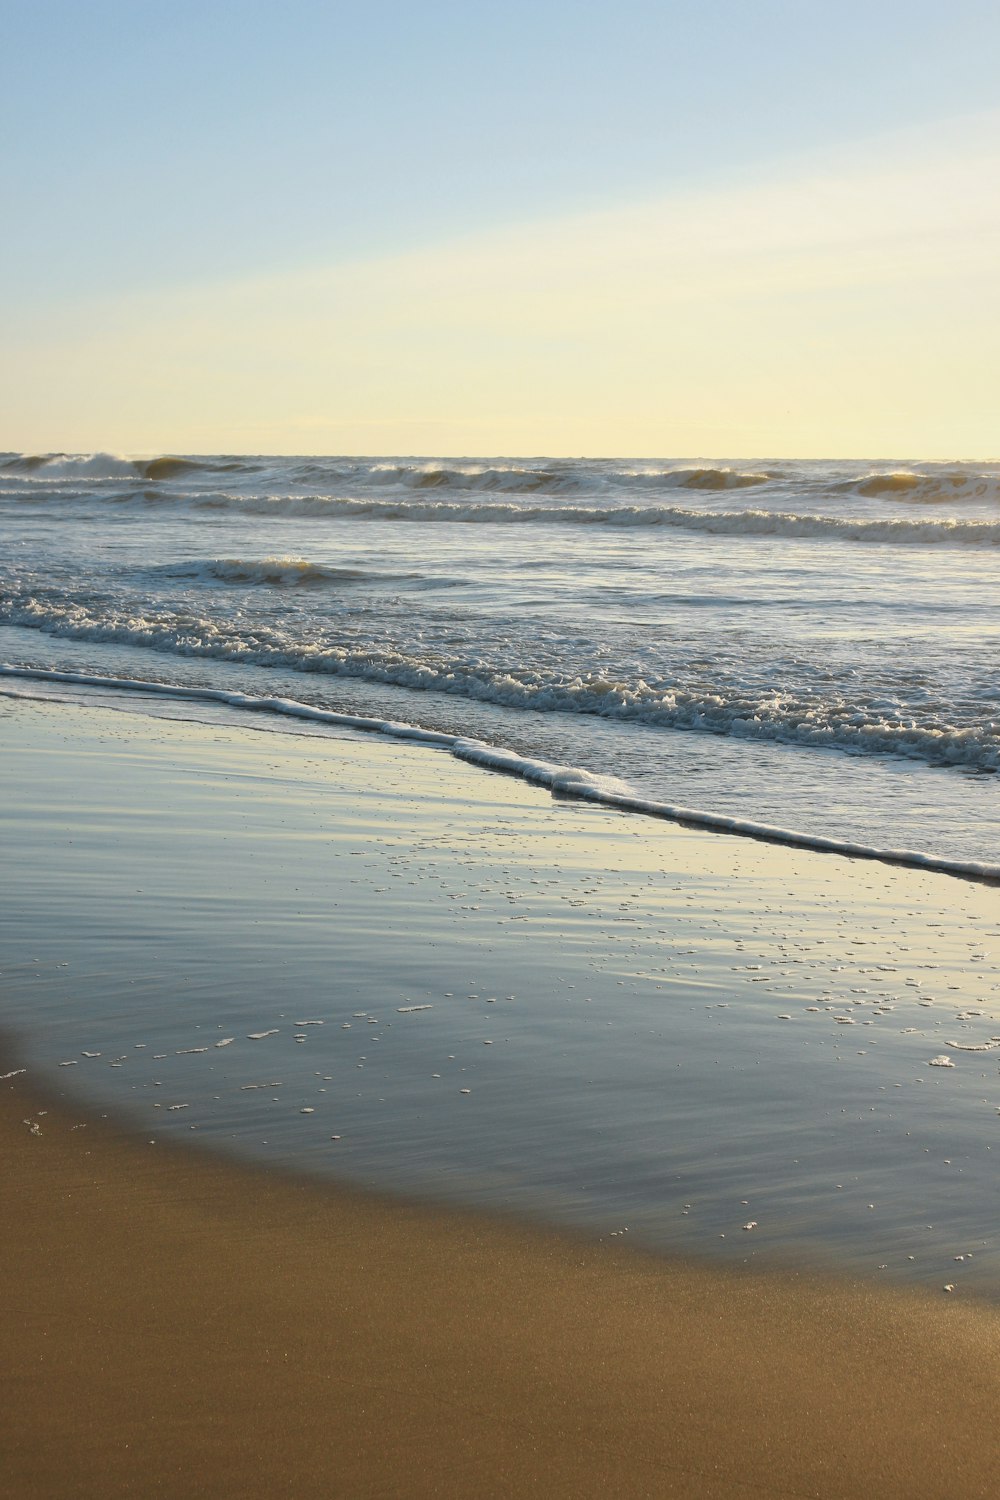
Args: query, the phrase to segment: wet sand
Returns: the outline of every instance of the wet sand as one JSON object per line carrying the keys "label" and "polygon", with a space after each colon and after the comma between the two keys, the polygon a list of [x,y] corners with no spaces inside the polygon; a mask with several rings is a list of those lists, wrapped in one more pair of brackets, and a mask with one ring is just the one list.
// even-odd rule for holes
{"label": "wet sand", "polygon": [[7,1207],[0,1230],[0,1258],[5,1296],[0,1437],[5,1493],[27,1500],[127,1496],[425,1496],[492,1495],[756,1497],[988,1497],[996,1493],[995,1417],[1000,1399],[1000,1314],[975,1304],[853,1284],[713,1271],[470,1215],[391,1203],[124,1137],[108,1124],[34,1098],[21,1075],[0,1084],[0,1149]]}
{"label": "wet sand", "polygon": [[354,1185],[501,1212],[694,1258],[854,1274],[997,1300],[1000,1272],[994,1205],[1000,998],[996,891],[938,875],[786,849],[553,799],[545,791],[424,749],[371,737],[262,731],[228,709],[216,723],[154,717],[130,698],[131,708],[0,699],[0,750],[8,796],[0,805],[0,1022],[32,1074],[138,1130]]}
{"label": "wet sand", "polygon": [[[1000,1406],[1000,1311],[966,1297],[774,1269],[723,1268],[626,1249],[622,1240],[551,1232],[471,1209],[419,1205],[187,1150],[160,1128],[116,1125],[74,1095],[78,1063],[62,1075],[35,1065],[0,1082],[0,1156],[6,1193],[0,1240],[4,1300],[0,1437],[1,1493],[25,1500],[163,1496],[587,1496],[779,1497],[972,1500],[996,1494],[995,1416]],[[6,884],[8,942],[35,912],[31,941],[65,981],[11,967],[0,981],[24,1038],[104,999],[113,1033],[140,998],[107,961],[114,950],[140,967],[174,902],[170,880],[201,909],[173,937],[207,996],[221,980],[247,894],[213,906],[228,872],[262,868],[262,890],[277,914],[260,951],[305,944],[307,930],[330,931],[336,900],[354,899],[338,929],[345,948],[369,898],[351,850],[385,835],[387,813],[360,783],[376,780],[376,763],[343,744],[313,772],[264,734],[250,751],[233,737],[110,716],[117,743],[68,705],[32,711],[55,729],[8,757],[7,851],[21,851]],[[755,847],[678,832],[670,856],[743,861],[743,902],[749,901]],[[397,835],[441,813],[428,773],[421,813],[406,769],[378,793],[395,808]],[[208,742],[246,806],[247,835],[219,819],[224,782],[203,770]],[[579,908],[554,899],[536,917],[527,952],[535,957]],[[161,889],[132,891],[151,838],[161,857]],[[302,893],[312,848],[326,871],[313,913]],[[327,826],[294,833],[297,804],[324,806]],[[218,952],[202,970],[190,951],[204,920]],[[457,926],[430,932],[443,943],[490,917],[473,905]],[[174,867],[155,820],[177,827],[186,858]],[[540,845],[527,818],[506,834],[537,856]],[[368,921],[417,910],[399,895]],[[456,818],[470,793],[446,770]],[[682,893],[695,902],[704,890],[688,874]],[[180,1000],[157,981],[155,1005]],[[293,867],[286,901],[278,860]],[[488,825],[500,815],[484,790]]]}

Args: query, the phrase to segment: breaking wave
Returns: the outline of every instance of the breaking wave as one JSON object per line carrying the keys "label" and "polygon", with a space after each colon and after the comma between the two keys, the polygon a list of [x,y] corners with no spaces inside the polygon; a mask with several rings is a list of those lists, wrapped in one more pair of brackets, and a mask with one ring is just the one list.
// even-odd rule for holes
{"label": "breaking wave", "polygon": [[197,474],[242,471],[252,474],[256,470],[250,462],[234,458],[230,460],[198,459],[175,456],[163,456],[148,460],[131,458],[106,452],[90,454],[8,454],[0,458],[0,472],[25,476],[48,482],[130,480],[143,479],[155,482],[167,481]]}
{"label": "breaking wave", "polygon": [[135,463],[126,457],[105,453],[96,453],[88,455],[71,455],[63,454],[41,455],[21,454],[5,457],[0,468],[3,472],[29,476],[45,481],[111,479],[135,479],[140,473]]}
{"label": "breaking wave", "polygon": [[135,466],[140,476],[154,482],[168,480],[208,469],[212,471],[212,467],[186,458],[165,456],[143,463],[137,463]]}
{"label": "breaking wave", "polygon": [[9,454],[0,456],[0,471],[53,480],[143,479],[166,482],[202,473],[235,472],[258,474],[262,466],[282,471],[295,482],[310,485],[394,486],[410,489],[526,493],[567,493],[599,486],[665,488],[719,491],[765,484],[775,476],[771,473],[712,466],[633,467],[617,469],[613,466],[570,463],[540,467],[527,464],[493,465],[454,465],[344,460],[272,460],[200,458],[166,455],[146,460],[103,452],[91,454]]}
{"label": "breaking wave", "polygon": [[765,487],[802,495],[831,496],[849,494],[866,499],[928,503],[1000,500],[1000,465],[942,464],[864,470],[857,464],[809,464],[753,465],[699,461],[492,459],[469,461],[444,459],[298,458],[223,455],[219,456],[164,455],[142,458],[106,452],[86,454],[0,453],[0,474],[53,483],[140,480],[172,486],[220,473],[258,481],[257,488],[324,494],[391,491],[607,497],[636,492],[681,491],[720,493]]}
{"label": "breaking wave", "polygon": [[[717,532],[821,537],[841,534],[853,540],[932,541],[945,539],[976,543],[973,531],[946,533],[910,530],[892,514],[900,506],[949,508],[953,520],[978,521],[984,507],[1000,507],[1000,464],[865,468],[858,464],[785,464],[778,466],[694,461],[487,459],[477,461],[355,458],[295,458],[161,455],[144,459],[103,452],[88,454],[0,454],[0,497],[25,501],[93,499],[99,503],[238,508],[250,514],[351,515],[419,521],[545,521],[564,524],[657,525]],[[728,495],[754,497],[755,509],[715,510]]]}
{"label": "breaking wave", "polygon": [[[446,490],[480,492],[537,493],[570,493],[594,487],[596,476],[584,465],[574,469],[514,467],[458,468],[447,467],[429,468],[398,466],[375,471],[382,483],[392,482],[417,490]],[[600,478],[604,486],[724,491],[766,484],[772,476],[765,472],[749,472],[725,468],[697,467],[693,468],[635,469],[600,472]]]}
{"label": "breaking wave", "polygon": [[932,711],[897,708],[880,701],[861,707],[855,698],[834,692],[821,697],[799,688],[776,692],[747,683],[648,682],[641,677],[617,678],[596,670],[577,675],[555,667],[488,662],[477,649],[464,656],[433,649],[418,641],[402,646],[366,638],[345,644],[323,635],[309,639],[288,636],[279,626],[260,623],[250,628],[238,619],[205,619],[193,609],[149,611],[26,595],[0,606],[0,623],[36,629],[56,637],[141,647],[169,655],[220,660],[313,674],[347,677],[423,691],[429,690],[516,710],[584,715],[671,729],[866,755],[903,757],[932,766],[1000,772],[1000,726],[993,722],[955,725]]}
{"label": "breaking wave", "polygon": [[961,471],[924,474],[904,470],[873,473],[846,487],[860,496],[925,504],[944,504],[957,501],[986,500],[1000,503],[1000,476],[994,473],[971,474]]}

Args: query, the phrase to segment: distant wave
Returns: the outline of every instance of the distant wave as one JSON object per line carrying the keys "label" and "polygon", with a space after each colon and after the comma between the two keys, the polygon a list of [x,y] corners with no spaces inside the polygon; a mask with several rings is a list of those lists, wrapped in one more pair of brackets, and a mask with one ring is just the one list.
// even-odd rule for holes
{"label": "distant wave", "polygon": [[[321,485],[492,493],[561,494],[585,490],[629,487],[720,491],[764,485],[773,477],[771,473],[710,466],[653,468],[643,467],[616,468],[582,463],[535,467],[520,464],[454,466],[414,463],[278,460],[271,462],[271,470],[310,487]],[[254,475],[260,472],[262,460],[165,456],[147,460],[106,453],[83,454],[12,454],[0,458],[0,471],[56,482],[132,479],[167,482],[201,474],[228,472]]]}
{"label": "distant wave", "polygon": [[1000,545],[1000,521],[880,519],[861,519],[749,509],[713,512],[670,506],[581,507],[513,504],[501,501],[465,503],[346,499],[316,496],[245,496],[218,493],[191,497],[189,503],[196,508],[231,510],[257,515],[275,514],[430,524],[441,523],[503,525],[537,524],[623,528],[661,527],[712,535],[836,540],[897,545],[939,545],[988,547]]}
{"label": "distant wave", "polygon": [[193,610],[142,613],[139,608],[25,595],[0,603],[0,622],[39,630],[57,637],[142,647],[169,655],[230,661],[308,673],[349,677],[419,690],[428,690],[517,710],[585,715],[666,728],[866,755],[903,757],[935,766],[1000,771],[1000,732],[995,724],[955,726],[930,713],[921,723],[909,707],[903,720],[888,704],[865,708],[836,692],[821,698],[805,692],[765,692],[751,684],[667,685],[600,675],[573,676],[554,668],[485,663],[477,652],[466,657],[441,654],[416,642],[403,648],[368,638],[345,644],[327,638],[293,639],[278,626],[259,624],[240,634],[240,621],[201,617]]}
{"label": "distant wave", "polygon": [[[110,494],[86,495],[83,503],[154,509],[182,509],[230,512],[252,516],[287,516],[303,518],[420,524],[547,525],[623,529],[662,528],[707,535],[781,538],[908,546],[994,547],[1000,545],[1000,520],[881,518],[860,518],[756,509],[715,511],[656,505],[584,506],[568,504],[543,506],[501,500],[468,502],[371,499],[291,494],[244,494],[228,491],[200,491],[173,493],[160,489],[131,489]],[[40,491],[15,494],[17,501],[38,502],[48,498]]]}
{"label": "distant wave", "polygon": [[547,788],[556,795],[584,800],[619,810],[824,853],[873,860],[992,882],[1000,880],[1000,865],[948,859],[917,850],[899,850],[835,839],[638,797],[622,782],[578,768],[530,758],[480,741],[392,721],[340,713],[280,697],[257,697],[239,692],[35,669],[0,664],[0,676],[174,697],[180,700],[217,702],[240,710],[278,715],[333,726],[365,731],[449,749],[458,759]]}
{"label": "distant wave", "polygon": [[140,474],[136,464],[128,458],[107,453],[97,453],[88,455],[53,454],[49,455],[19,454],[6,457],[0,466],[3,472],[31,476],[50,481],[136,478]]}
{"label": "distant wave", "polygon": [[[883,517],[868,518],[758,509],[711,511],[671,505],[535,505],[508,500],[433,501],[377,498],[346,498],[326,495],[241,493],[227,490],[195,490],[172,492],[164,488],[130,488],[66,498],[66,505],[106,505],[122,508],[231,512],[244,515],[417,524],[494,525],[539,525],[627,529],[659,528],[715,536],[851,542],[872,545],[990,548],[1000,545],[1000,519]],[[0,496],[21,503],[43,504],[52,497],[43,490],[12,491],[0,487]],[[74,508],[73,520],[82,513]]]}
{"label": "distant wave", "polygon": [[451,460],[447,459],[303,458],[220,455],[161,455],[145,459],[99,451],[91,454],[0,453],[0,473],[29,482],[66,486],[75,481],[82,485],[135,480],[181,488],[188,479],[196,486],[203,475],[231,474],[239,487],[250,478],[259,491],[328,494],[426,492],[616,498],[630,491],[647,494],[674,491],[720,493],[771,486],[786,495],[852,494],[864,499],[918,503],[1000,501],[1000,465],[963,464],[892,468],[877,466],[864,473],[856,463],[790,463],[777,466],[732,463],[626,460]]}
{"label": "distant wave", "polygon": [[147,462],[136,463],[135,467],[140,476],[152,481],[167,480],[210,469],[215,472],[215,467],[181,457],[164,456]]}
{"label": "distant wave", "polygon": [[913,503],[934,504],[984,499],[1000,503],[1000,475],[986,473],[972,474],[959,470],[951,472],[924,474],[907,471],[896,471],[872,473],[860,480],[843,486],[864,497],[900,500]]}
{"label": "distant wave", "polygon": [[527,463],[493,464],[488,463],[450,464],[372,460],[268,459],[214,456],[199,457],[164,455],[148,460],[108,452],[84,454],[55,453],[47,454],[11,453],[0,455],[0,470],[75,478],[138,476],[156,480],[167,480],[195,472],[240,471],[256,474],[263,464],[312,482],[371,479],[377,485],[398,484],[417,489],[497,490],[508,489],[527,492],[572,488],[599,477],[611,482],[628,482],[697,489],[740,488],[769,481],[772,473],[737,469],[726,466],[633,466],[617,469],[612,465],[595,465],[584,461],[562,461],[544,467]]}
{"label": "distant wave", "polygon": [[166,481],[203,472],[207,473],[243,471],[250,473],[256,472],[252,462],[239,459],[197,459],[175,456],[162,456],[150,460],[136,459],[105,452],[90,454],[9,454],[0,459],[0,472],[30,476],[40,481],[94,481],[146,479],[152,481]]}
{"label": "distant wave", "polygon": [[229,513],[251,517],[467,525],[532,525],[626,529],[657,528],[706,536],[786,539],[884,546],[990,548],[1000,545],[1000,465],[934,465],[864,470],[860,464],[788,464],[780,468],[708,463],[672,464],[622,460],[425,461],[401,459],[323,459],[168,455],[139,459],[111,453],[40,454],[0,454],[0,505],[37,507],[68,521],[98,521],[105,507],[146,512]]}
{"label": "distant wave", "polygon": [[711,467],[653,469],[593,470],[583,463],[573,469],[559,467],[547,469],[524,467],[445,467],[395,466],[372,470],[372,477],[383,483],[392,482],[417,490],[445,490],[479,492],[536,493],[565,493],[594,488],[598,481],[604,488],[627,488],[632,487],[720,491],[751,487],[767,483],[772,476],[766,473]]}
{"label": "distant wave", "polygon": [[335,567],[314,563],[302,558],[284,556],[252,560],[233,558],[214,559],[164,565],[156,570],[163,576],[181,579],[211,579],[236,584],[257,584],[281,587],[294,587],[329,583],[358,581],[375,575],[363,569]]}

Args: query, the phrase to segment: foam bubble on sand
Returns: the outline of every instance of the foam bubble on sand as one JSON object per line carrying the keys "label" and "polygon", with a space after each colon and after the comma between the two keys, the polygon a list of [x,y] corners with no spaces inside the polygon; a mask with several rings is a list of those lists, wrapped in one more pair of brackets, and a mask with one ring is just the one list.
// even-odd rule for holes
{"label": "foam bubble on sand", "polygon": [[951,1058],[943,1054],[928,1061],[927,1065],[930,1067],[955,1068],[955,1064]]}
{"label": "foam bubble on sand", "polygon": [[257,1040],[261,1040],[274,1035],[279,1034],[279,1029],[273,1029],[261,1032],[248,1034],[248,1039]]}

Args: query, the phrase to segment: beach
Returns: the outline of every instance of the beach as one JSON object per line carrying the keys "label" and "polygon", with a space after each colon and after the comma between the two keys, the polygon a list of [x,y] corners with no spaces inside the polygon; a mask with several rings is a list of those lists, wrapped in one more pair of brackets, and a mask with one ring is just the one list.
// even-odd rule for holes
{"label": "beach", "polygon": [[[994,974],[983,945],[995,924],[993,887],[642,820],[568,802],[432,750],[370,736],[266,731],[145,699],[126,712],[112,693],[81,701],[0,699],[7,786],[5,836],[3,1158],[10,1203],[1,1241],[8,1300],[2,1452],[12,1495],[301,1494],[314,1484],[341,1495],[511,1494],[989,1496],[996,1467],[991,1431],[1000,1385],[994,1249],[978,1204],[996,1120],[994,1057],[953,1049],[951,1067],[927,1067],[944,1044],[991,1033]],[[896,1000],[873,991],[882,943],[897,952]],[[780,938],[785,974],[746,949]],[[816,1005],[815,942],[837,945],[821,966],[827,1002]],[[862,944],[868,986],[844,960],[849,943]],[[859,1156],[833,1119],[850,1102]]]}
{"label": "beach", "polygon": [[315,1487],[335,1496],[503,1495],[754,1497],[988,1497],[995,1481],[994,1422],[1000,1379],[995,1311],[800,1278],[738,1278],[464,1215],[390,1204],[145,1145],[76,1110],[39,1103],[20,1079],[0,1093],[4,1179],[10,1204],[0,1237],[6,1298],[1,1449],[7,1493],[27,1497],[302,1495]]}
{"label": "beach", "polygon": [[4,29],[6,141],[0,517],[0,1500],[1000,1500],[1000,454],[997,450],[1000,9],[985,7],[504,4],[87,6],[18,6]]}

